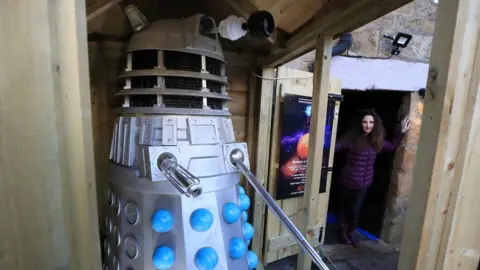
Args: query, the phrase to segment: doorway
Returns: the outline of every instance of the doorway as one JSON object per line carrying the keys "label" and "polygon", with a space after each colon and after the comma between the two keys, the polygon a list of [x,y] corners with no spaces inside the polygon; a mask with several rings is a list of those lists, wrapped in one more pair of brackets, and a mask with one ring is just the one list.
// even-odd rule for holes
{"label": "doorway", "polygon": [[[346,133],[353,124],[361,122],[358,115],[360,110],[373,109],[379,115],[383,122],[386,134],[386,139],[391,139],[400,122],[399,112],[405,95],[410,93],[395,91],[362,91],[342,90],[344,98],[340,108],[337,132],[337,139]],[[394,158],[394,152],[389,153],[383,153],[378,155],[375,163],[373,184],[368,191],[361,212],[359,220],[359,230],[365,238],[374,239],[379,237],[382,229],[387,200],[387,194],[391,180]],[[335,216],[338,211],[337,207],[341,198],[339,191],[338,179],[341,169],[345,163],[345,153],[339,153],[335,155],[331,189],[331,195],[329,201],[329,207],[330,227],[336,227],[335,222]],[[336,242],[336,234],[331,237],[327,237],[325,242]],[[334,232],[337,230],[333,228],[329,231]]]}

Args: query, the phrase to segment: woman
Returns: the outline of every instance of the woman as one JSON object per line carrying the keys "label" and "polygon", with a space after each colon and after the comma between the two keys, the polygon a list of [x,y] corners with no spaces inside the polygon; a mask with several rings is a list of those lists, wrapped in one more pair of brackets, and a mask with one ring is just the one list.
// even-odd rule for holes
{"label": "woman", "polygon": [[335,152],[346,151],[346,161],[340,176],[340,209],[338,217],[340,228],[340,241],[344,243],[350,243],[357,247],[358,243],[354,236],[359,215],[367,190],[372,184],[375,160],[378,153],[394,151],[398,146],[406,133],[410,127],[410,120],[406,117],[401,123],[401,129],[397,131],[391,142],[384,139],[385,134],[382,122],[378,115],[373,111],[366,111],[361,116],[361,122],[337,142],[335,146]]}

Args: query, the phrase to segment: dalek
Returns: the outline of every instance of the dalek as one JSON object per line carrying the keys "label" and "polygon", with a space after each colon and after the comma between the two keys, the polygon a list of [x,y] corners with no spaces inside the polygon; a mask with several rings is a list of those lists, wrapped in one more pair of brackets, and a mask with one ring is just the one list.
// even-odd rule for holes
{"label": "dalek", "polygon": [[105,219],[105,238],[102,245],[104,269],[115,270],[193,269],[208,270],[241,270],[256,269],[258,256],[247,249],[254,234],[253,226],[249,222],[247,212],[251,203],[243,188],[239,186],[240,174],[244,174],[253,187],[266,201],[267,205],[287,226],[297,239],[304,239],[299,243],[302,248],[308,244],[291,222],[249,170],[249,157],[246,143],[236,142],[230,114],[227,105],[230,99],[227,93],[228,81],[225,74],[225,60],[217,34],[208,30],[215,28],[215,22],[212,18],[199,14],[188,18],[157,21],[134,33],[128,45],[126,57],[126,68],[118,77],[124,87],[115,94],[123,99],[123,105],[115,111],[117,115],[111,146],[108,186],[108,210]]}
{"label": "dalek", "polygon": [[145,29],[132,35],[127,50],[125,71],[119,76],[124,86],[116,95],[123,97],[123,106],[116,110],[117,115],[110,154],[108,201],[108,214],[105,220],[106,234],[103,250],[106,269],[120,270],[181,269],[252,269],[256,267],[257,256],[247,248],[254,233],[246,215],[251,201],[239,185],[240,177],[238,170],[229,157],[232,151],[241,151],[248,167],[248,153],[246,143],[236,143],[229,111],[226,105],[230,99],[227,94],[228,81],[225,75],[225,61],[221,47],[216,35],[203,32],[215,24],[214,20],[201,14],[185,19],[163,20],[152,23]]}

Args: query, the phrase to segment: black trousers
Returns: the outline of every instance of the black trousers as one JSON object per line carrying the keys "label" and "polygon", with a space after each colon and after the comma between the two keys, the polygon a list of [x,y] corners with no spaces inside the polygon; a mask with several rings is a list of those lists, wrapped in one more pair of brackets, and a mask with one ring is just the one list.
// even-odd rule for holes
{"label": "black trousers", "polygon": [[348,187],[341,186],[339,194],[339,211],[338,216],[340,224],[347,222],[348,223],[357,223],[360,214],[361,208],[365,198],[366,192],[367,194],[367,189],[359,189],[361,190],[346,188]]}

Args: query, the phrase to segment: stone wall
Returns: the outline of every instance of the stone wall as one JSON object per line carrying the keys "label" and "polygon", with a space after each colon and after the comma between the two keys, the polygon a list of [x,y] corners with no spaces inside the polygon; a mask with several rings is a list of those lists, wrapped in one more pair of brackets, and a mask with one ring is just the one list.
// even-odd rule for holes
{"label": "stone wall", "polygon": [[391,243],[401,243],[407,211],[408,202],[408,198],[413,182],[413,170],[415,165],[416,151],[420,134],[421,119],[423,111],[423,100],[416,91],[410,95],[404,100],[402,109],[406,111],[404,115],[408,114],[411,119],[411,127],[399,148],[395,153],[394,170],[393,168],[389,191],[387,195],[387,202],[381,238],[386,242]]}
{"label": "stone wall", "polygon": [[385,38],[383,35],[394,36],[399,32],[403,32],[414,36],[406,48],[402,49],[400,55],[393,58],[406,61],[421,62],[428,63],[432,44],[436,13],[436,5],[430,0],[415,0],[415,1],[384,16],[352,32],[353,39],[353,43],[348,53],[350,55],[370,57],[389,57],[392,47],[392,40]]}
{"label": "stone wall", "polygon": [[[385,38],[384,35],[394,36],[399,32],[410,33],[413,37],[407,48],[401,49],[400,55],[390,58],[406,61],[428,63],[431,50],[436,14],[437,4],[434,4],[432,0],[415,0],[415,1],[384,16],[352,32],[353,40],[352,45],[344,55],[380,58],[389,57],[392,47],[392,40]],[[314,62],[315,52],[313,51],[288,63],[286,67],[304,70],[309,70],[309,65]]]}

